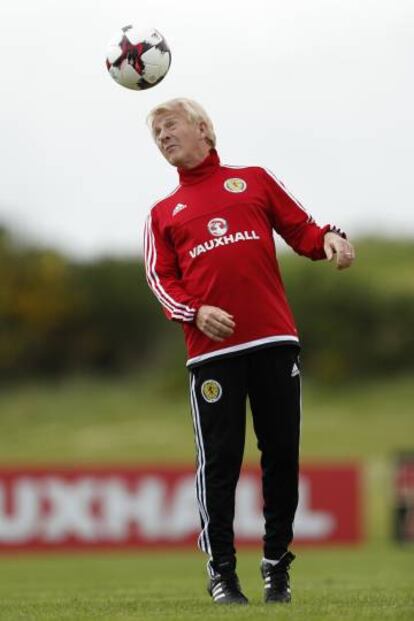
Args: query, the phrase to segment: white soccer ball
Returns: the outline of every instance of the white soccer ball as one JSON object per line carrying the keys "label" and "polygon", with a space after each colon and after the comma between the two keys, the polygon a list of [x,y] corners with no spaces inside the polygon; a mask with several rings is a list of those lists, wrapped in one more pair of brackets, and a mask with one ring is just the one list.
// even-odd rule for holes
{"label": "white soccer ball", "polygon": [[142,90],[150,88],[160,83],[167,73],[171,63],[171,53],[169,47],[164,38],[156,29],[137,30],[130,24],[122,28],[111,40],[108,46],[106,65],[111,76],[117,83],[127,88],[135,90]]}

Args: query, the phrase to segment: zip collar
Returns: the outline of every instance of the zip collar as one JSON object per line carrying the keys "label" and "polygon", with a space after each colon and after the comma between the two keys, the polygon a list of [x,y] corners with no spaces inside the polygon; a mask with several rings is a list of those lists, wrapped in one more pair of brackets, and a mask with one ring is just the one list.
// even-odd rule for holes
{"label": "zip collar", "polygon": [[199,164],[195,167],[190,169],[178,168],[179,179],[181,185],[188,185],[200,182],[209,177],[217,171],[220,166],[220,160],[217,151],[212,148],[207,157]]}

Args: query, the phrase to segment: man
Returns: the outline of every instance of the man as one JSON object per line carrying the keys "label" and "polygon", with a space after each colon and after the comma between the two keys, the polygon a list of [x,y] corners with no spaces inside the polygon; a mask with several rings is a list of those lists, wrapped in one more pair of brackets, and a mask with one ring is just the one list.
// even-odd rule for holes
{"label": "man", "polygon": [[293,536],[292,525],[298,501],[298,468],[300,409],[299,341],[294,321],[285,294],[275,253],[273,231],[277,231],[295,251],[314,260],[335,258],[338,269],[349,267],[354,259],[354,249],[338,228],[328,225],[320,228],[271,173],[260,167],[237,167],[222,165],[215,149],[216,138],[211,120],[200,105],[188,99],[175,99],[154,108],[147,119],[154,139],[165,160],[178,169],[179,185],[173,193],[155,204],[147,220],[145,231],[145,255],[147,280],[168,318],[180,322],[184,330],[188,354],[191,402],[198,461],[196,489],[202,527],[198,546],[208,554],[209,592],[215,603],[248,603],[237,578],[233,527],[235,492],[243,456],[245,433],[246,401],[249,397],[261,459],[265,522],[264,555],[261,565],[265,603],[290,602],[289,568],[294,556],[288,549]]}

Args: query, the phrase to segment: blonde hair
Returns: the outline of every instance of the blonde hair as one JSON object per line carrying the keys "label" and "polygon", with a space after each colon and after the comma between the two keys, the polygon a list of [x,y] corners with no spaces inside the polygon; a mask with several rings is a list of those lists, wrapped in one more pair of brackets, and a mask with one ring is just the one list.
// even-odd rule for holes
{"label": "blonde hair", "polygon": [[216,137],[212,121],[202,106],[193,100],[185,98],[175,98],[158,105],[151,110],[147,117],[146,122],[152,132],[155,117],[159,115],[174,111],[178,109],[184,112],[188,120],[192,123],[204,122],[206,124],[207,130],[206,140],[211,147],[216,147]]}

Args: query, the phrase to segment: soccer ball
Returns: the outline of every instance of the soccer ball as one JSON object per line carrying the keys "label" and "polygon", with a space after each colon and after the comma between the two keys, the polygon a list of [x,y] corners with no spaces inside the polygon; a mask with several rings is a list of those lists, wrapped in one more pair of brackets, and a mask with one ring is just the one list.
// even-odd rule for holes
{"label": "soccer ball", "polygon": [[107,69],[114,80],[119,84],[127,88],[135,90],[142,90],[150,88],[160,83],[167,73],[171,62],[171,52],[164,38],[156,29],[138,30],[130,25],[122,28],[122,30],[114,36],[108,47],[106,62]]}

